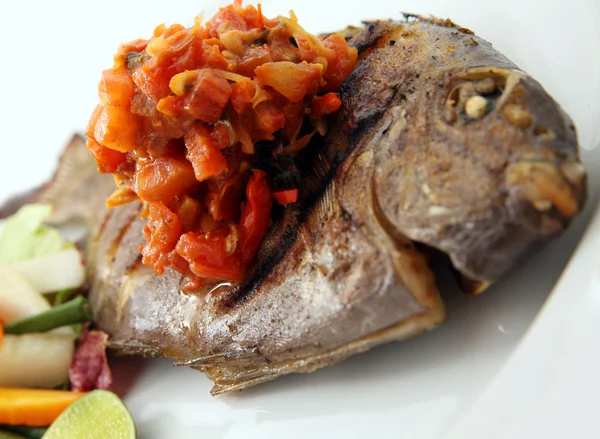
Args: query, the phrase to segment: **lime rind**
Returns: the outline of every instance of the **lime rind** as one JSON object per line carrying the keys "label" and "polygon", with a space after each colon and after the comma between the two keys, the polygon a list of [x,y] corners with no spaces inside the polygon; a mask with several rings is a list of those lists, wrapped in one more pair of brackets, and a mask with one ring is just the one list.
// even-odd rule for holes
{"label": "lime rind", "polygon": [[48,429],[42,439],[136,439],[136,431],[133,419],[125,404],[114,393],[104,390],[94,390],[76,401],[63,412]]}

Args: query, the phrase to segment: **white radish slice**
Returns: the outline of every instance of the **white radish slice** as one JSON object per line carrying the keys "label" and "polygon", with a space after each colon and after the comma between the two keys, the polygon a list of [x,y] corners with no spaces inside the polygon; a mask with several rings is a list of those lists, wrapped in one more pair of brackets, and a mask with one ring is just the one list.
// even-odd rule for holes
{"label": "white radish slice", "polygon": [[28,281],[33,288],[42,294],[56,292],[60,290],[80,287],[84,283],[85,277],[85,270],[83,266],[79,252],[75,249],[67,249],[50,255],[18,261],[10,264],[10,268],[15,270]]}
{"label": "white radish slice", "polygon": [[47,310],[51,307],[47,300],[30,285],[25,279],[9,266],[0,261],[0,318],[5,324],[18,320],[36,315]]}
{"label": "white radish slice", "polygon": [[[50,332],[18,335],[5,334],[0,345],[0,387],[55,387],[65,382],[74,352],[74,344],[73,333],[70,327],[63,327]],[[33,316],[50,309],[50,304],[41,294],[34,290],[32,286],[8,265],[0,262],[0,318],[5,324],[25,318]]]}
{"label": "white radish slice", "polygon": [[72,334],[58,333],[54,332],[17,335],[5,334],[0,347],[0,387],[30,387],[51,388],[64,384],[68,377],[68,372],[74,352],[74,343]]}

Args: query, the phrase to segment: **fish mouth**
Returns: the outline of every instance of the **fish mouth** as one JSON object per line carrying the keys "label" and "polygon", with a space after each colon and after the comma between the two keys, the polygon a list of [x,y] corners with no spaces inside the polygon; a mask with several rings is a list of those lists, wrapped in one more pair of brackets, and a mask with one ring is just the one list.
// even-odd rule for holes
{"label": "fish mouth", "polygon": [[505,182],[507,186],[517,188],[520,196],[529,202],[534,209],[542,214],[555,212],[561,215],[564,219],[569,220],[573,218],[582,210],[585,198],[585,191],[587,176],[586,172],[582,164],[572,158],[568,158],[560,163],[539,161],[521,161],[509,164],[505,173]]}

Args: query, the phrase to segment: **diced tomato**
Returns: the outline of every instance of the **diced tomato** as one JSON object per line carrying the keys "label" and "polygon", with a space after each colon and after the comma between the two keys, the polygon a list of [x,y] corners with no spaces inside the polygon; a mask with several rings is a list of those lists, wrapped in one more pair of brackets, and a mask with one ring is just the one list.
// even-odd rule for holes
{"label": "diced tomato", "polygon": [[103,109],[99,116],[95,127],[93,136],[96,141],[106,147],[121,152],[127,152],[132,150],[136,147],[138,134],[140,123],[138,116],[131,114],[126,108],[111,106],[103,107]]}
{"label": "diced tomato", "polygon": [[257,91],[258,85],[249,79],[244,79],[237,82],[234,86],[232,90],[231,99],[231,103],[235,111],[239,114],[241,114],[246,111],[246,110],[251,103]]}
{"label": "diced tomato", "polygon": [[185,102],[183,98],[175,95],[171,95],[161,99],[156,106],[156,109],[167,116],[174,119],[181,118],[184,113]]}
{"label": "diced tomato", "polygon": [[247,202],[242,214],[240,222],[241,248],[241,256],[244,263],[249,263],[254,257],[268,229],[270,222],[270,215],[273,198],[268,185],[266,172],[255,168],[246,188]]}
{"label": "diced tomato", "polygon": [[186,157],[192,165],[196,180],[201,182],[221,174],[227,170],[227,161],[219,149],[215,146],[208,130],[203,124],[198,123],[185,135],[184,139],[187,151]]}
{"label": "diced tomato", "polygon": [[156,61],[153,59],[149,59],[144,65],[133,72],[132,77],[133,81],[143,94],[151,98],[156,103],[170,94],[169,83],[170,77],[168,77],[156,67]]}
{"label": "diced tomato", "polygon": [[188,161],[182,158],[172,157],[159,157],[142,166],[136,171],[135,178],[135,190],[141,199],[147,201],[161,201],[168,204],[172,199],[178,195],[186,193],[197,185],[197,183],[192,166]]}
{"label": "diced tomato", "polygon": [[177,253],[185,259],[189,264],[191,271],[197,276],[205,278],[211,278],[229,281],[241,281],[243,278],[243,271],[242,262],[239,255],[234,251],[236,250],[228,247],[234,244],[228,240],[230,232],[227,228],[221,228],[213,232],[207,233],[186,233],[181,236],[176,248]]}
{"label": "diced tomato", "polygon": [[334,113],[340,108],[342,103],[337,94],[332,92],[331,92],[321,97],[314,97],[312,101],[312,111],[313,115],[318,117]]}
{"label": "diced tomato", "polygon": [[102,72],[102,79],[100,85],[101,100],[107,105],[122,107],[128,109],[132,98],[134,94],[134,84],[125,67],[118,69],[109,69]]}
{"label": "diced tomato", "polygon": [[262,16],[261,6],[262,5],[258,4],[256,9],[253,5],[249,5],[244,8],[242,6],[242,0],[234,0],[233,6],[237,13],[242,16],[247,25],[248,29],[255,28],[262,28],[264,24],[264,19]]}
{"label": "diced tomato", "polygon": [[149,221],[145,228],[144,232],[146,236],[147,244],[142,248],[143,263],[152,267],[157,274],[163,274],[165,266],[169,265],[169,260],[168,253],[174,249],[182,233],[182,227],[178,217],[161,202],[152,202],[148,204],[148,211]]}
{"label": "diced tomato", "polygon": [[284,127],[285,123],[285,116],[282,111],[270,102],[262,102],[256,106],[254,110],[254,114],[256,125],[256,129],[262,130],[267,134],[266,138],[271,138],[271,134]]}
{"label": "diced tomato", "polygon": [[230,62],[222,55],[219,45],[210,45],[203,42],[202,65],[204,66],[222,70],[228,70],[230,66]]}
{"label": "diced tomato", "polygon": [[335,52],[335,57],[328,59],[328,66],[323,78],[327,83],[323,90],[336,90],[341,86],[343,82],[355,69],[358,56],[358,52],[356,47],[349,47],[343,37],[338,34],[333,34],[324,40],[324,45]]}
{"label": "diced tomato", "polygon": [[202,63],[203,49],[203,41],[197,33],[184,31],[180,31],[165,40],[164,34],[150,41],[147,51],[157,51],[156,57],[151,57],[141,66],[132,73],[132,80],[142,92],[156,103],[170,94],[169,82],[173,76],[187,70],[194,70]]}
{"label": "diced tomato", "polygon": [[273,196],[279,205],[285,205],[295,203],[298,199],[298,189],[293,189],[289,190],[279,191],[273,193]]}
{"label": "diced tomato", "polygon": [[115,173],[117,170],[120,164],[124,162],[126,158],[126,154],[105,147],[92,139],[87,139],[86,146],[91,153],[97,163],[98,171],[101,173]]}
{"label": "diced tomato", "polygon": [[155,62],[154,66],[166,76],[169,78],[178,73],[188,70],[193,70],[202,60],[202,42],[205,36],[202,28],[194,27],[186,29],[179,25],[173,25],[163,31],[163,33],[157,37],[150,40],[146,51],[152,58]]}
{"label": "diced tomato", "polygon": [[321,64],[310,64],[306,63],[296,64],[292,62],[283,61],[279,62],[266,63],[256,69],[255,72],[258,79],[261,84],[270,86],[289,100],[293,102],[297,102],[303,99],[306,94],[316,92],[323,77],[323,70]]}
{"label": "diced tomato", "polygon": [[265,45],[256,48],[248,47],[241,56],[236,66],[236,71],[237,73],[245,76],[252,77],[256,68],[266,63],[273,61],[269,47]]}
{"label": "diced tomato", "polygon": [[85,135],[90,138],[93,138],[96,127],[98,120],[104,109],[104,105],[98,104],[95,108],[90,118],[87,126],[84,132]]}
{"label": "diced tomato", "polygon": [[229,5],[223,8],[220,8],[216,15],[206,23],[206,27],[208,28],[210,36],[214,37],[218,37],[220,33],[231,30],[236,30],[247,31],[247,23],[238,13],[232,5]]}
{"label": "diced tomato", "polygon": [[197,80],[192,92],[186,100],[186,110],[193,118],[209,123],[216,122],[221,116],[231,94],[231,87],[226,79],[211,69],[203,69],[199,72]]}
{"label": "diced tomato", "polygon": [[197,70],[183,72],[172,77],[169,84],[170,89],[175,95],[168,96],[160,100],[157,107],[159,111],[173,117],[179,117],[182,113],[195,119],[209,123],[213,123],[219,120],[232,92],[231,87],[225,78],[214,69],[199,69]]}
{"label": "diced tomato", "polygon": [[223,122],[216,122],[213,126],[210,136],[213,141],[215,146],[220,150],[231,146],[232,142],[231,134],[231,130],[227,124]]}

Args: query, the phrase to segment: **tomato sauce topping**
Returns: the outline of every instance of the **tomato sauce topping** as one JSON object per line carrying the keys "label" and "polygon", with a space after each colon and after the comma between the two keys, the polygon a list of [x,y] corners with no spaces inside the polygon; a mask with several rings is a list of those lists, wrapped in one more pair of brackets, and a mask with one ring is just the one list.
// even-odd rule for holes
{"label": "tomato sauce topping", "polygon": [[186,28],[181,25],[158,26],[149,40],[137,40],[120,46],[111,69],[104,71],[99,86],[100,103],[93,112],[86,130],[87,146],[97,163],[99,172],[115,174],[118,189],[106,202],[111,207],[137,200],[143,203],[142,217],[148,219],[143,231],[147,242],[141,249],[144,263],[161,275],[167,266],[187,276],[187,289],[203,286],[207,280],[243,281],[270,225],[273,201],[284,206],[298,202],[299,187],[277,187],[274,176],[260,166],[260,156],[292,158],[305,148],[316,132],[322,133],[326,117],[340,109],[341,102],[335,92],[356,66],[357,50],[348,46],[342,36],[334,34],[324,39],[310,34],[300,27],[295,16],[270,19],[263,16],[260,5],[242,7],[241,1],[235,1],[202,25],[198,17],[192,27]]}

